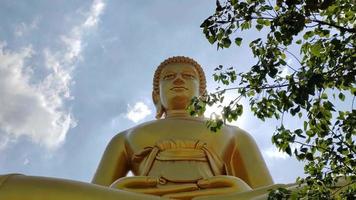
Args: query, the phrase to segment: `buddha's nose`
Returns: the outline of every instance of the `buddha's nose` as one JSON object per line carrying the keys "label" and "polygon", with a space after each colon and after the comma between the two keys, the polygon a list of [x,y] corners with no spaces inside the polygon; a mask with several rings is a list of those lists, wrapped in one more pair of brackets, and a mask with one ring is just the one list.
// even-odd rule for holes
{"label": "buddha's nose", "polygon": [[184,84],[184,80],[180,77],[182,76],[178,76],[173,82],[173,84],[178,85],[180,85]]}

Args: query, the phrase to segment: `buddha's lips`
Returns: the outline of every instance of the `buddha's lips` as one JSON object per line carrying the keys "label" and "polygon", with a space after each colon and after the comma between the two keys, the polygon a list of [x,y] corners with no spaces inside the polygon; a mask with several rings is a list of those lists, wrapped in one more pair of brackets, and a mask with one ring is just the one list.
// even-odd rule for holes
{"label": "buddha's lips", "polygon": [[172,87],[170,90],[174,91],[179,90],[188,90],[188,88],[180,86],[178,87]]}

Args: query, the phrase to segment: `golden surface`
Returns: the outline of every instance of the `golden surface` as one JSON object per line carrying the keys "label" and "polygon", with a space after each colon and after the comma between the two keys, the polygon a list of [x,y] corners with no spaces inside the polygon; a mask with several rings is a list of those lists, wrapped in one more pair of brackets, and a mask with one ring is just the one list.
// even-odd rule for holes
{"label": "golden surface", "polygon": [[[169,63],[162,68],[159,77],[159,93],[153,93],[157,109],[162,108],[164,118],[145,123],[120,133],[112,139],[107,148],[94,178],[93,183],[133,192],[158,195],[166,197],[182,199],[190,199],[194,197],[250,191],[256,188],[274,184],[256,144],[250,135],[237,127],[225,125],[218,133],[210,132],[206,126],[206,119],[199,117],[192,117],[188,115],[185,109],[192,97],[200,95],[199,78],[199,72],[194,65],[181,60],[177,63]],[[132,171],[134,177],[125,177],[128,171]]]}
{"label": "golden surface", "polygon": [[[20,175],[10,175],[0,176],[0,199],[42,199],[75,199],[79,200],[114,199],[156,199],[160,197],[179,199],[191,199],[195,197],[215,199],[214,195],[222,195],[223,199],[250,199],[265,194],[268,189],[272,187],[273,181],[257,146],[252,137],[246,132],[236,127],[226,125],[216,133],[210,132],[206,125],[206,118],[189,116],[185,110],[191,98],[200,95],[205,89],[205,77],[202,82],[203,73],[196,62],[186,57],[173,57],[165,61],[156,74],[154,83],[159,89],[153,91],[153,97],[157,111],[157,117],[164,118],[144,123],[118,134],[111,140],[106,149],[91,184],[73,181],[40,177],[31,177]],[[130,170],[134,173],[133,177],[125,177]]]}

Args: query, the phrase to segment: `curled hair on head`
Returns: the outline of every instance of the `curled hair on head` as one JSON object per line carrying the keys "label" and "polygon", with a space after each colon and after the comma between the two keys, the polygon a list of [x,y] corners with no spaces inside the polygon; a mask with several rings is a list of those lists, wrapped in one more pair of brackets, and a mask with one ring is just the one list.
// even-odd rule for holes
{"label": "curled hair on head", "polygon": [[152,93],[153,101],[156,107],[156,118],[158,119],[162,117],[162,116],[165,112],[165,110],[159,101],[159,99],[154,98],[154,96],[158,96],[160,95],[159,88],[160,77],[162,69],[166,66],[170,64],[182,63],[191,65],[195,68],[198,73],[199,79],[199,94],[202,95],[206,94],[206,80],[204,72],[202,68],[196,61],[191,58],[183,56],[175,56],[167,59],[162,62],[157,68],[154,74],[153,83],[153,91]]}

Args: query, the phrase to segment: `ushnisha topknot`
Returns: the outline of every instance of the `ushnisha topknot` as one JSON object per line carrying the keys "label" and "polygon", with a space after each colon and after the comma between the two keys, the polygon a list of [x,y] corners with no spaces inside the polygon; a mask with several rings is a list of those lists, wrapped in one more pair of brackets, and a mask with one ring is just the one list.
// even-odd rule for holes
{"label": "ushnisha topknot", "polygon": [[[154,74],[153,83],[153,94],[155,94],[159,96],[160,92],[159,91],[159,85],[161,72],[164,67],[170,64],[180,63],[193,65],[196,70],[198,74],[199,78],[199,94],[201,95],[205,95],[206,93],[206,78],[204,72],[202,68],[196,61],[191,58],[183,56],[175,56],[167,59],[162,62],[157,68]],[[157,99],[153,98],[153,101],[156,106],[157,111],[156,116],[156,118],[160,118],[165,112],[163,108],[158,108],[157,105]]]}

